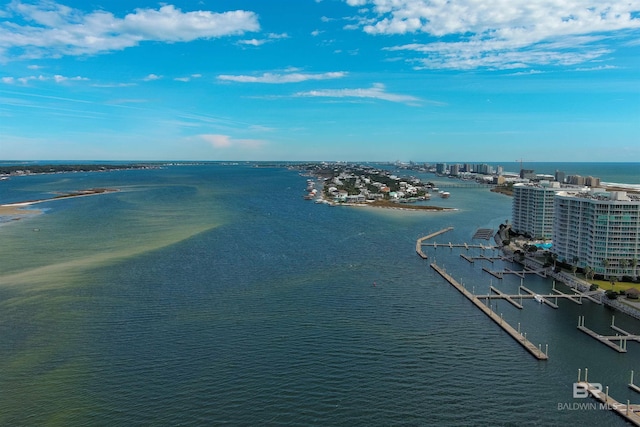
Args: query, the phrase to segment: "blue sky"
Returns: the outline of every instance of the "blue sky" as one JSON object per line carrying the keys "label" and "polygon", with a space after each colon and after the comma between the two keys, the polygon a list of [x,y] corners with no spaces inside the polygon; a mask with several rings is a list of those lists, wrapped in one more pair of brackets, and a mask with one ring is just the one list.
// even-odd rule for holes
{"label": "blue sky", "polygon": [[219,0],[154,2],[139,0],[7,0],[0,2],[0,159],[218,160],[477,161],[640,161],[640,1],[598,0]]}

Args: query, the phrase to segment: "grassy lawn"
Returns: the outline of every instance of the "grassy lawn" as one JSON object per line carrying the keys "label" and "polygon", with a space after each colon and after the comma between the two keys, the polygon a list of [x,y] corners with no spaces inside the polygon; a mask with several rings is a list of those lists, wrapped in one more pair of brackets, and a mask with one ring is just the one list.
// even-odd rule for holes
{"label": "grassy lawn", "polygon": [[611,281],[595,280],[591,280],[588,282],[599,285],[599,288],[605,290],[613,290],[615,291],[626,290],[630,288],[634,288],[640,290],[640,283],[622,282],[617,282],[612,286]]}

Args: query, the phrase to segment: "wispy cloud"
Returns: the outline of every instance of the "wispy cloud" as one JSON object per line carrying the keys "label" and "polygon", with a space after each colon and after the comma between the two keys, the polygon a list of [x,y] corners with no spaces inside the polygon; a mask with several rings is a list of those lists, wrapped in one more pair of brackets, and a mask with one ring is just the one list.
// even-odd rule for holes
{"label": "wispy cloud", "polygon": [[31,82],[38,81],[43,82],[52,81],[59,84],[67,82],[78,81],[88,81],[89,79],[85,77],[79,76],[72,77],[68,77],[61,75],[57,75],[49,76],[41,75],[35,76],[34,74],[30,76],[18,77],[7,76],[0,79],[1,82],[7,84],[19,84],[26,85]]}
{"label": "wispy cloud", "polygon": [[546,72],[539,70],[530,70],[528,71],[522,71],[509,74],[509,75],[513,76],[530,75],[543,74]]}
{"label": "wispy cloud", "polygon": [[238,41],[238,44],[244,45],[255,46],[259,46],[281,39],[285,39],[290,37],[285,33],[283,34],[269,33],[266,38],[256,39],[258,38],[247,39]]}
{"label": "wispy cloud", "polygon": [[197,79],[202,77],[202,75],[200,74],[191,74],[190,76],[182,77],[178,77],[174,78],[175,81],[186,82],[188,82],[192,80],[193,79]]}
{"label": "wispy cloud", "polygon": [[418,105],[423,101],[419,98],[408,95],[397,94],[386,92],[384,85],[378,83],[369,88],[347,89],[335,89],[315,90],[303,92],[298,92],[293,96],[300,97],[313,97],[336,98],[378,99],[391,102],[402,103],[410,105]]}
{"label": "wispy cloud", "polygon": [[608,70],[615,69],[619,68],[617,66],[609,65],[602,65],[600,66],[591,67],[585,68],[576,68],[575,71],[595,71]]}
{"label": "wispy cloud", "polygon": [[0,23],[0,59],[7,60],[23,57],[31,58],[52,57],[64,55],[84,55],[119,50],[135,46],[144,41],[179,42],[236,35],[260,30],[257,16],[254,12],[240,10],[217,13],[209,11],[201,11],[184,12],[172,5],[164,5],[158,9],[138,8],[120,19],[109,12],[98,10],[89,13],[50,1],[44,1],[34,4],[13,0],[0,13],[8,18]]}
{"label": "wispy cloud", "polygon": [[630,31],[640,29],[640,4],[636,1],[623,2],[614,0],[548,0],[532,2],[528,0],[492,0],[480,2],[473,0],[440,1],[424,0],[345,0],[348,5],[358,7],[358,23],[354,26],[371,35],[414,34],[426,38],[425,42],[392,47],[388,50],[420,53],[421,57],[406,58],[417,64],[417,68],[442,69],[468,69],[483,68],[502,69],[525,68],[537,65],[564,66],[588,62],[612,52],[611,39],[617,37],[628,37]]}
{"label": "wispy cloud", "polygon": [[265,73],[259,76],[239,75],[219,75],[218,80],[246,83],[266,83],[273,84],[294,83],[312,80],[320,80],[337,79],[345,77],[348,73],[344,72],[310,73],[289,72],[287,73]]}
{"label": "wispy cloud", "polygon": [[126,83],[120,82],[122,83],[99,83],[91,85],[91,86],[101,88],[115,88],[130,87],[138,85],[135,83]]}
{"label": "wispy cloud", "polygon": [[150,74],[143,78],[144,81],[153,81],[162,79],[162,76],[154,74]]}

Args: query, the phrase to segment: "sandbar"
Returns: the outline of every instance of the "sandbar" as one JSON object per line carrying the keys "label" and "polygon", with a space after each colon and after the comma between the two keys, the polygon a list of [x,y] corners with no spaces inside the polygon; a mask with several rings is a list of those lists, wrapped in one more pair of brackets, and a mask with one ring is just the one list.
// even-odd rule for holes
{"label": "sandbar", "polygon": [[82,197],[115,192],[120,191],[116,189],[110,189],[101,188],[95,189],[81,190],[69,193],[64,193],[51,198],[34,200],[4,204],[0,205],[0,216],[31,215],[41,213],[42,211],[38,209],[24,209],[27,207],[35,204],[52,201],[77,197]]}

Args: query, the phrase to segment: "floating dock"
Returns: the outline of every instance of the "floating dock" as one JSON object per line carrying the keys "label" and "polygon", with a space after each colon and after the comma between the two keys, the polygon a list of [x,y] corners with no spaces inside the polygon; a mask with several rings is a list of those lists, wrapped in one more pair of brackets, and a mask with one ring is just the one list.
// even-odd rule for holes
{"label": "floating dock", "polygon": [[[476,295],[476,298],[481,299],[503,299],[507,301],[517,308],[522,310],[523,306],[519,303],[518,303],[513,299],[514,295],[509,295],[505,294],[497,288],[490,286],[490,291],[495,293],[497,295],[488,294],[490,295]],[[522,295],[518,295],[518,297],[522,298]]]}
{"label": "floating dock", "polygon": [[491,263],[493,263],[495,259],[496,260],[498,260],[502,258],[500,257],[488,257],[483,255],[472,257],[470,257],[464,254],[460,254],[460,258],[461,257],[466,260],[470,263],[474,263],[475,260],[481,260],[488,261]]}
{"label": "floating dock", "polygon": [[506,322],[497,314],[493,311],[478,298],[466,289],[441,268],[434,263],[431,263],[430,266],[454,287],[482,311],[497,324],[515,340],[523,346],[530,353],[539,360],[547,360],[548,358],[547,354],[537,347]]}
{"label": "floating dock", "polygon": [[444,233],[453,230],[453,227],[448,227],[446,228],[438,231],[434,233],[429,234],[429,235],[419,238],[416,243],[416,251],[419,256],[424,259],[427,259],[427,255],[422,251],[422,248],[423,242]]}
{"label": "floating dock", "polygon": [[477,244],[459,243],[454,243],[451,242],[447,243],[430,243],[427,245],[432,246],[436,249],[439,247],[447,247],[451,249],[456,248],[463,248],[467,249],[474,248],[485,250],[489,250],[498,249],[496,246],[488,245]]}
{"label": "floating dock", "polygon": [[[490,270],[486,268],[483,268],[483,272],[484,271],[490,274],[499,279],[502,279],[505,274],[513,274],[521,278],[525,278],[525,274],[535,274],[541,277],[545,278],[547,277],[546,273],[546,269],[531,270],[526,268],[523,270],[513,270],[508,268],[504,268],[504,269],[500,271],[496,271]],[[496,259],[500,259],[507,260],[502,257]],[[485,257],[487,259],[491,259],[486,257]]]}
{"label": "floating dock", "polygon": [[603,392],[600,384],[592,383],[587,382],[585,378],[585,381],[578,381],[582,388],[587,391],[590,395],[603,404],[603,408],[608,409],[616,413],[635,426],[640,426],[640,405],[636,404],[630,404],[629,401],[625,404],[619,402],[610,396],[608,394],[608,386],[604,392]]}
{"label": "floating dock", "polygon": [[612,319],[610,327],[616,331],[627,337],[630,340],[640,342],[640,335],[635,335],[615,325],[615,316],[612,316]]}
{"label": "floating dock", "polygon": [[[578,320],[578,324],[577,328],[588,335],[620,353],[624,353],[627,352],[626,348],[626,344],[628,337],[619,335],[615,336],[607,336],[599,334],[588,328],[584,326],[584,316],[579,316]],[[619,344],[616,344],[612,341],[619,341]]]}

